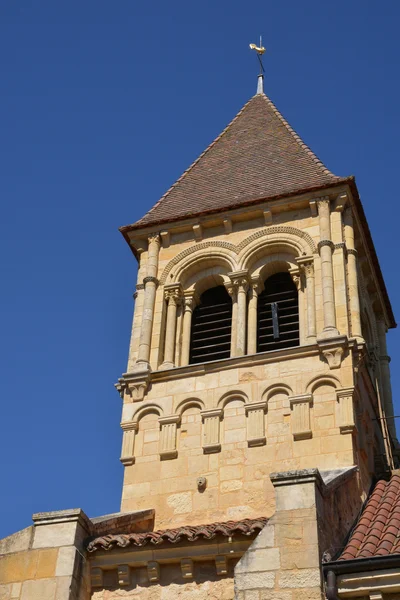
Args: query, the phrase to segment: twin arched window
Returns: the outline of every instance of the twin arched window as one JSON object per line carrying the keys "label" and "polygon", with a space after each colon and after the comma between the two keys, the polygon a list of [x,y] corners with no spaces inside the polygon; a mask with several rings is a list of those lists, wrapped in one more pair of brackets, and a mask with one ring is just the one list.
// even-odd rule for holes
{"label": "twin arched window", "polygon": [[[262,352],[299,346],[299,324],[298,293],[289,272],[280,272],[271,276],[265,281],[264,290],[258,297],[257,308],[257,352]],[[232,301],[224,286],[218,286],[209,289],[202,294],[199,302],[193,312],[192,322],[190,352],[190,364],[202,363],[208,361],[224,359],[231,357],[232,309]]]}

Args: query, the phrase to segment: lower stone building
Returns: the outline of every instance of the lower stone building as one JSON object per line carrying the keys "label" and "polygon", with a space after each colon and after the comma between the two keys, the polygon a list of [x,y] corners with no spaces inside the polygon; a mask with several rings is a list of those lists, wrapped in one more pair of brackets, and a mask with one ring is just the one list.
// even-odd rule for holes
{"label": "lower stone building", "polygon": [[355,598],[372,600],[400,598],[400,477],[397,472],[398,446],[394,424],[386,334],[396,324],[354,178],[334,176],[303,142],[264,93],[261,75],[256,93],[222,133],[139,222],[120,228],[139,265],[128,367],[115,385],[122,399],[122,462],[125,468],[120,512],[91,519],[80,509],[35,514],[32,526],[0,541],[0,600],[187,600],[285,600]]}

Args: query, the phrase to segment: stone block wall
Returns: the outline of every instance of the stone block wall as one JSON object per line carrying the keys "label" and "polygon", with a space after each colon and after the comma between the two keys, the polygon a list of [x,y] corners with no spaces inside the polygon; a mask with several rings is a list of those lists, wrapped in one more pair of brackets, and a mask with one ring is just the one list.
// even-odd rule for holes
{"label": "stone block wall", "polygon": [[[331,492],[316,469],[272,474],[271,478],[276,492],[276,512],[238,563],[235,569],[235,600],[321,600],[325,598],[320,568],[322,555],[326,548],[327,540],[336,539],[328,537],[332,524],[332,519],[327,519],[328,511],[324,513],[320,508],[324,502],[324,495],[330,496]],[[346,486],[341,487],[346,479],[337,478],[337,493],[330,503],[337,502],[335,509],[340,510],[347,495],[347,483],[355,478],[355,471],[347,473]],[[356,502],[352,508],[355,513],[361,504]]]}
{"label": "stone block wall", "polygon": [[83,549],[83,540],[88,535],[87,518],[81,510],[71,510],[49,513],[41,513],[33,516],[34,525],[0,541],[0,600],[87,600],[91,596],[87,575],[85,571],[85,561]]}

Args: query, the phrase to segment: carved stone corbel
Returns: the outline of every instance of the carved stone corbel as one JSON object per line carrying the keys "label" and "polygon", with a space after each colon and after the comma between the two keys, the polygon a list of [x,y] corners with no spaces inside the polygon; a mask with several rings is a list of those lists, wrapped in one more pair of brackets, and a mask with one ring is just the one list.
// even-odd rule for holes
{"label": "carved stone corbel", "polygon": [[228,572],[228,568],[227,557],[224,555],[216,555],[215,560],[217,575],[226,575]]}
{"label": "carved stone corbel", "polygon": [[144,397],[148,389],[150,380],[150,372],[144,370],[143,372],[127,373],[122,376],[115,385],[116,388],[126,403],[134,402],[138,402],[144,399]]}
{"label": "carved stone corbel", "polygon": [[317,339],[318,346],[322,355],[325,359],[328,364],[330,369],[340,368],[343,358],[348,346],[348,340],[347,336],[337,336],[330,339]]}
{"label": "carved stone corbel", "polygon": [[151,561],[147,563],[147,570],[149,582],[152,583],[158,582],[160,578],[160,567],[159,563],[154,561]]}
{"label": "carved stone corbel", "polygon": [[103,585],[103,572],[100,568],[96,567],[92,567],[90,572],[91,586],[92,588],[97,587],[102,587]]}
{"label": "carved stone corbel", "polygon": [[181,569],[182,577],[185,579],[192,579],[194,575],[193,560],[189,558],[185,558],[181,560]]}
{"label": "carved stone corbel", "polygon": [[118,568],[118,581],[119,585],[124,586],[129,586],[130,584],[130,569],[129,565],[119,565]]}

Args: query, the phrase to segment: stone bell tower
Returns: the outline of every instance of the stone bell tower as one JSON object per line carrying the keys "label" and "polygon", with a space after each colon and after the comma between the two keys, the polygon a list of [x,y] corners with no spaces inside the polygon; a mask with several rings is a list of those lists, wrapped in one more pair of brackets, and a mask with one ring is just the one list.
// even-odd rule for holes
{"label": "stone bell tower", "polygon": [[122,422],[123,440],[121,460],[125,467],[121,511],[155,508],[155,528],[273,515],[277,497],[270,473],[315,469],[339,472],[357,469],[357,488],[360,500],[365,497],[375,473],[391,469],[396,443],[385,333],[395,322],[354,178],[334,176],[303,142],[264,93],[260,75],[258,91],[215,140],[141,220],[120,229],[139,263],[132,333],[127,370],[116,385],[123,400]]}

